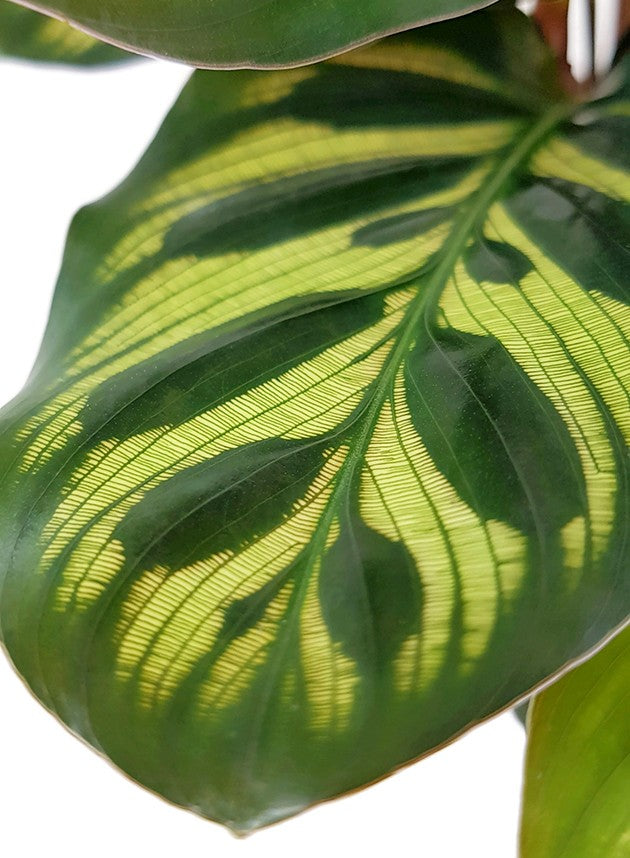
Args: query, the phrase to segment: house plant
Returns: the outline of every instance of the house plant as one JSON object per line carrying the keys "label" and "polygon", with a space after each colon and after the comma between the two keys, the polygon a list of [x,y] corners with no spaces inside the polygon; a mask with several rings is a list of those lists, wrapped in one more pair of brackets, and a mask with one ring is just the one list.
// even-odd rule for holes
{"label": "house plant", "polygon": [[276,72],[197,73],[140,166],[118,192],[76,218],[41,359],[25,392],[5,413],[5,570],[2,627],[7,650],[36,693],[71,726],[151,788],[243,831],[373,778],[441,743],[525,694],[589,651],[622,625],[627,614],[623,429],[627,366],[623,271],[623,91],[612,76],[587,95],[563,92],[554,63],[532,24],[505,4],[482,13],[396,37],[320,65]]}

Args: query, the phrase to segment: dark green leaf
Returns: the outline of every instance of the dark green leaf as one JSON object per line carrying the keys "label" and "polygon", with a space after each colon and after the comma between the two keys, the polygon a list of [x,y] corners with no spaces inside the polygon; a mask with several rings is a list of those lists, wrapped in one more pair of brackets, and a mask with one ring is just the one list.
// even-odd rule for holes
{"label": "dark green leaf", "polygon": [[[27,0],[42,11],[68,20],[111,43],[142,53],[180,60],[201,67],[228,68],[282,67],[304,64],[336,54],[360,44],[425,23],[459,15],[487,5],[493,0],[342,0],[267,0],[261,3],[250,0],[122,0]],[[440,61],[439,52],[426,59],[431,63]],[[492,51],[493,41],[487,41],[487,49]]]}
{"label": "dark green leaf", "polygon": [[133,59],[133,55],[113,47],[95,39],[61,21],[43,15],[5,0],[0,0],[0,54],[32,60],[40,60],[48,62],[77,64],[86,66],[121,62],[129,59]]}
{"label": "dark green leaf", "polygon": [[[628,252],[622,241],[629,176],[607,138],[629,119],[623,93],[591,106],[589,129],[572,124],[573,107],[554,96],[545,52],[524,16],[505,7],[398,36],[314,67],[274,72],[196,73],[134,174],[106,199],[80,212],[73,225],[44,343],[26,390],[3,412],[1,428],[0,621],[5,644],[16,666],[44,703],[133,777],[169,799],[242,831],[261,826],[382,776],[521,698],[603,639],[628,613],[629,479],[625,447],[629,435]],[[589,250],[571,244],[574,230]]]}
{"label": "dark green leaf", "polygon": [[521,703],[516,706],[513,711],[515,715],[524,727],[527,728],[527,717],[530,705],[530,699],[529,699]]}

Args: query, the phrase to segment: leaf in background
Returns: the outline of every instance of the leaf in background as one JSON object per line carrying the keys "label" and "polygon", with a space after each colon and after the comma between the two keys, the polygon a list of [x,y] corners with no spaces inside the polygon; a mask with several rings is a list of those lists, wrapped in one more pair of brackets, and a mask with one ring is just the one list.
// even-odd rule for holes
{"label": "leaf in background", "polygon": [[[545,73],[549,59],[525,16],[503,7],[468,19],[435,25],[316,66],[283,72],[196,73],[141,163],[116,192],[79,213],[73,224],[43,348],[24,393],[4,410],[1,435],[0,618],[6,646],[18,669],[45,704],[136,779],[172,800],[240,830],[255,828],[384,775],[506,706],[601,640],[628,612],[627,559],[630,498],[624,444],[628,436],[627,251],[627,109],[622,94],[591,107],[591,125],[571,125],[568,104],[554,101]],[[528,80],[526,105],[514,99],[522,90],[518,74]]]}
{"label": "leaf in background", "polygon": [[312,62],[391,33],[405,30],[427,22],[452,17],[488,5],[491,0],[365,0],[228,0],[69,0],[28,0],[29,4],[45,12],[70,20],[91,33],[117,45],[146,54],[175,59],[197,66],[216,68],[284,67]]}
{"label": "leaf in background", "polygon": [[529,724],[521,830],[521,858],[592,858],[599,855],[608,858],[625,858],[630,850],[630,711],[628,703],[628,680],[630,676],[630,626],[619,634],[590,659],[535,697]]}
{"label": "leaf in background", "polygon": [[98,41],[75,29],[67,24],[4,0],[0,0],[0,55],[51,62],[87,65],[109,64],[133,59],[134,55]]}
{"label": "leaf in background", "polygon": [[517,705],[513,710],[515,715],[520,722],[524,728],[527,728],[527,717],[530,704],[530,700],[529,699]]}

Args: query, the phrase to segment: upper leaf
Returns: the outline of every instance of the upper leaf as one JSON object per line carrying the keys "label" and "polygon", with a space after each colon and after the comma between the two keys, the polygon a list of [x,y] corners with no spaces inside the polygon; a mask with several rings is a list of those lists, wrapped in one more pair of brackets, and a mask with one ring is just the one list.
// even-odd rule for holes
{"label": "upper leaf", "polygon": [[535,698],[529,723],[521,838],[521,858],[590,858],[601,855],[607,858],[626,858],[630,844],[630,741],[628,695],[628,679],[630,675],[630,626],[595,655]]}
{"label": "upper leaf", "polygon": [[132,54],[120,50],[95,39],[61,21],[47,17],[28,9],[0,0],[0,54],[28,59],[52,62],[91,65],[119,62],[133,58]]}
{"label": "upper leaf", "polygon": [[447,18],[486,6],[494,0],[336,0],[198,0],[39,0],[28,0],[28,4],[52,15],[61,16],[90,33],[125,48],[147,54],[180,60],[200,67],[221,68],[283,67],[308,63],[339,53],[359,44],[431,21]]}
{"label": "upper leaf", "polygon": [[627,251],[627,104],[622,93],[589,108],[589,125],[571,123],[572,106],[552,97],[546,53],[526,18],[505,8],[462,19],[394,38],[318,66],[283,72],[196,73],[139,166],[117,191],[75,218],[41,354],[24,393],[4,411],[1,436],[0,617],[5,643],[17,667],[47,706],[138,780],[173,800],[244,831],[374,779],[427,752],[509,704],[600,641],[628,612],[629,478],[625,453],[629,414]]}

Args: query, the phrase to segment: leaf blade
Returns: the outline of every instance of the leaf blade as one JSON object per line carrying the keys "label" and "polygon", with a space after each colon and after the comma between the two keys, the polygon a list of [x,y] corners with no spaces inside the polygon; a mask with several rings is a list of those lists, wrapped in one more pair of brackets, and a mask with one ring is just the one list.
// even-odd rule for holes
{"label": "leaf blade", "polygon": [[[578,190],[549,182],[551,152],[572,129],[569,105],[552,98],[543,55],[531,51],[529,24],[519,13],[498,9],[483,15],[483,32],[495,27],[504,47],[485,69],[475,40],[462,50],[463,22],[444,24],[309,69],[270,73],[195,74],[138,168],[114,194],[80,213],[73,226],[41,356],[25,392],[3,413],[0,628],[13,661],[40,698],[70,726],[152,790],[242,831],[255,828],[368,782],[431,750],[522,696],[603,638],[628,609],[622,576],[630,498],[622,446],[626,433],[628,293],[618,278],[628,251],[597,236],[620,233],[622,184],[608,155],[586,162]],[[606,248],[600,274],[548,234],[585,220],[591,239]],[[523,72],[526,57],[538,70],[525,105],[509,97],[511,67]],[[443,45],[442,66],[427,65],[425,49],[437,41]]]}
{"label": "leaf blade", "polygon": [[18,6],[6,0],[0,0],[0,54],[27,59],[58,63],[70,63],[88,66],[121,62],[134,58],[130,54],[98,41],[72,28],[64,22],[41,15],[27,8]]}
{"label": "leaf blade", "polygon": [[420,7],[412,0],[404,0],[394,6],[381,0],[369,0],[360,5],[343,0],[324,3],[319,0],[292,0],[288,3],[277,0],[258,5],[242,2],[237,5],[220,0],[205,0],[201,4],[186,0],[173,0],[157,3],[146,0],[123,6],[111,0],[101,3],[82,0],[28,3],[42,12],[62,17],[89,33],[128,50],[182,61],[199,67],[214,68],[282,68],[318,61],[386,35],[484,7],[493,0],[471,3],[466,0],[422,0]]}
{"label": "leaf blade", "polygon": [[[627,687],[629,631],[622,631],[593,656],[536,697],[529,726],[525,784],[521,825],[521,845],[523,856],[539,855],[543,858],[570,854],[584,856],[599,852],[612,856],[622,856],[627,848],[630,819],[628,812],[628,781],[630,749],[627,726]],[[567,771],[576,773],[567,779]]]}

